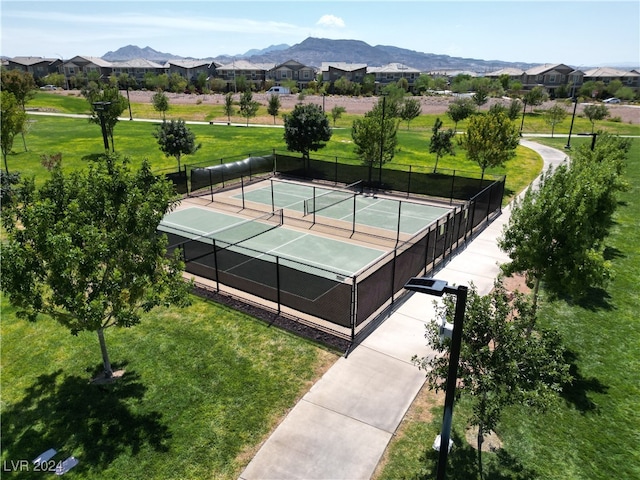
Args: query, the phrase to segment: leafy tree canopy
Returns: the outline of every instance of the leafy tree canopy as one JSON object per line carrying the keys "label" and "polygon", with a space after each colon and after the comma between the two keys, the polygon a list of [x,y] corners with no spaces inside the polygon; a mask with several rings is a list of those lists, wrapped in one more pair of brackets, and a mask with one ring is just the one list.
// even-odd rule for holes
{"label": "leafy tree canopy", "polygon": [[157,140],[161,151],[168,157],[173,155],[176,159],[178,164],[178,170],[181,170],[181,156],[186,155],[193,154],[201,148],[201,144],[196,144],[196,139],[195,135],[186,125],[184,120],[180,119],[162,123],[153,134]]}
{"label": "leafy tree canopy", "polygon": [[176,206],[172,183],[152,174],[146,160],[138,171],[132,172],[128,167],[128,161],[105,155],[100,161],[90,164],[88,169],[65,174],[58,165],[53,169],[50,179],[39,189],[35,188],[33,179],[24,179],[17,190],[17,200],[2,210],[2,223],[8,235],[0,254],[3,269],[0,286],[19,311],[18,316],[34,321],[42,314],[52,317],[75,334],[81,331],[97,332],[102,347],[105,373],[112,373],[102,332],[109,327],[130,327],[140,323],[143,313],[159,306],[173,304],[182,305],[188,302],[189,285],[181,279],[182,263],[166,256],[166,237],[157,234],[156,229],[163,216]]}
{"label": "leafy tree canopy", "polygon": [[16,100],[23,110],[25,110],[26,103],[30,100],[34,98],[36,91],[36,84],[32,74],[28,72],[23,72],[19,70],[9,70],[2,68],[0,75],[0,80],[1,90],[9,92],[13,94]]}
{"label": "leafy tree canopy", "polygon": [[471,117],[465,136],[464,144],[468,158],[478,164],[482,170],[482,176],[487,168],[501,166],[508,160],[515,156],[515,151],[519,143],[519,133],[517,127],[504,112],[490,113]]}
{"label": "leafy tree canopy", "polygon": [[297,104],[292,112],[284,117],[284,128],[285,126],[284,138],[288,151],[293,151],[300,152],[304,158],[309,158],[309,153],[323,148],[330,139],[332,135],[332,131],[327,117],[319,105],[309,104],[303,105]]}
{"label": "leafy tree canopy", "polygon": [[9,173],[7,158],[13,147],[15,136],[24,130],[26,122],[26,113],[19,104],[14,95],[8,91],[1,90],[1,99],[0,144],[6,173]]}
{"label": "leafy tree canopy", "polygon": [[454,131],[458,130],[457,129],[457,125],[459,122],[464,120],[472,115],[476,112],[477,107],[474,101],[470,98],[462,97],[463,98],[458,98],[451,102],[448,107],[447,114],[455,124]]}
{"label": "leafy tree canopy", "polygon": [[[497,427],[503,410],[508,406],[518,404],[541,409],[549,407],[565,385],[571,381],[569,367],[564,360],[564,350],[559,335],[553,330],[541,328],[537,323],[533,306],[528,298],[516,291],[513,301],[498,279],[492,292],[482,297],[474,285],[469,288],[462,331],[462,339],[458,370],[459,382],[456,391],[457,397],[464,396],[472,403],[472,412],[469,419],[471,425],[478,426],[478,467],[482,473],[481,447],[484,435]],[[444,390],[446,386],[449,364],[450,339],[441,337],[439,326],[435,322],[427,326],[426,336],[428,344],[439,354],[421,358],[413,357],[413,362],[426,371],[428,385],[437,391]],[[446,295],[443,302],[436,306],[436,318],[443,318],[452,324],[455,311],[455,296]]]}
{"label": "leafy tree canopy", "polygon": [[516,201],[499,243],[500,248],[508,254],[511,261],[501,266],[507,276],[517,272],[526,274],[536,297],[540,283],[544,282],[547,293],[553,296],[565,296],[581,298],[594,288],[605,287],[611,275],[611,264],[606,258],[604,241],[612,224],[612,217],[618,204],[617,195],[628,188],[622,177],[624,163],[631,143],[626,139],[603,135],[593,152],[588,146],[580,146],[572,156],[572,165],[564,164],[554,170],[550,169],[543,174],[537,188],[529,188],[522,199]]}

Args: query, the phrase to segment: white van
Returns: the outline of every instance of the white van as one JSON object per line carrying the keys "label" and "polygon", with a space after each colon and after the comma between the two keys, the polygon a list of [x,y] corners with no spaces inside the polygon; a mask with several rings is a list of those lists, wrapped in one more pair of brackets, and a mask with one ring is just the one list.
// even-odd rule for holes
{"label": "white van", "polygon": [[269,89],[266,93],[269,94],[289,94],[291,93],[289,88],[281,86],[274,86]]}

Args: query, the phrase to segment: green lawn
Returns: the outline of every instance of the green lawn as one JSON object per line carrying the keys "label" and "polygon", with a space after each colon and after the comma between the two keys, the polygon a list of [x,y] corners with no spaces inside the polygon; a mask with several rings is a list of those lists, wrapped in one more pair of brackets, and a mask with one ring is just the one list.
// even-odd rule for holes
{"label": "green lawn", "polygon": [[[87,384],[100,365],[100,354],[96,335],[73,336],[47,318],[33,324],[17,319],[11,306],[3,298],[1,323],[2,461],[30,459],[52,446],[63,455],[75,455],[82,463],[72,472],[76,478],[236,478],[262,439],[318,375],[320,367],[334,360],[336,356],[317,346],[220,305],[195,298],[193,306],[183,310],[160,310],[147,316],[141,325],[131,329],[106,332],[113,364],[127,369],[123,381],[102,387]],[[611,457],[625,464],[626,471],[638,477],[638,451],[631,448],[638,441],[638,392],[629,392],[631,380],[638,384],[636,363],[631,346],[638,345],[637,329],[630,328],[638,281],[638,248],[634,241],[640,215],[636,188],[619,214],[611,252],[618,274],[606,301],[610,308],[568,306],[559,302],[544,305],[545,318],[552,322],[561,317],[570,348],[577,354],[576,365],[583,381],[549,414],[534,417],[517,410],[511,413],[499,433],[506,441],[505,455],[490,462],[507,478],[528,478],[509,471],[537,472],[543,478],[602,478]],[[47,173],[40,163],[41,155],[62,152],[64,169],[83,168],[88,160],[103,153],[100,128],[84,119],[32,116],[25,153],[19,136],[8,159],[9,169],[43,180]],[[281,129],[202,125],[190,127],[203,147],[182,163],[219,162],[221,158],[238,159],[246,155],[285,150]],[[162,156],[152,135],[156,124],[124,121],[116,125],[115,149],[136,164],[148,157],[156,170],[176,167],[175,160]],[[405,455],[398,461],[395,443],[384,478],[415,477],[431,466],[421,460],[439,425],[419,422],[407,429]],[[428,150],[432,119],[423,118],[399,132],[399,150],[391,167],[402,164],[429,169],[435,160]],[[507,189],[512,193],[521,191],[540,171],[541,159],[520,147],[517,158],[490,173],[507,174]],[[354,159],[348,117],[318,158]],[[71,113],[86,112],[85,100],[39,93],[31,105]],[[479,168],[465,159],[459,149],[458,156],[441,159],[439,167],[479,173]],[[468,448],[457,452],[459,465],[473,469],[473,454]],[[640,175],[637,163],[628,175],[637,186]],[[198,106],[188,106],[179,112],[192,114]],[[575,145],[590,140],[576,136]],[[637,140],[633,159],[640,157]],[[455,430],[458,436],[464,427],[457,423]],[[48,97],[61,98],[52,106]],[[566,140],[555,140],[554,145],[563,146]],[[591,402],[598,408],[582,408]]]}
{"label": "green lawn", "polygon": [[[554,301],[543,299],[540,312],[541,322],[558,328],[571,354],[572,370],[577,380],[546,413],[539,414],[528,409],[515,407],[506,411],[498,432],[505,445],[501,452],[484,454],[486,478],[503,479],[624,479],[640,478],[640,361],[637,350],[640,343],[638,287],[640,283],[640,243],[638,239],[640,228],[640,140],[635,139],[626,175],[631,187],[623,196],[608,243],[609,255],[615,270],[615,278],[606,291],[594,291],[586,304],[572,304],[562,300]],[[429,412],[435,417],[433,421],[411,420],[405,422],[402,433],[391,443],[388,462],[378,479],[427,478],[437,464],[430,445],[441,427],[442,409],[438,407]],[[455,406],[453,436],[457,446],[450,456],[447,478],[465,480],[476,477],[475,452],[464,440],[464,418],[469,406],[463,399]],[[566,141],[547,139],[543,143],[562,149]],[[590,140],[579,138],[574,146]]]}
{"label": "green lawn", "polygon": [[[46,116],[30,116],[30,128],[26,136],[27,152],[20,137],[15,138],[13,153],[8,156],[7,162],[10,171],[20,171],[26,176],[35,175],[37,184],[45,178],[47,173],[41,163],[41,156],[61,153],[64,169],[83,168],[89,159],[96,157],[103,153],[103,144],[99,126],[83,119]],[[274,150],[287,154],[282,128],[270,128],[218,125],[189,125],[202,147],[195,154],[183,157],[182,164],[220,163],[220,159],[235,161],[250,155],[267,154]],[[153,134],[160,122],[140,122],[120,121],[115,129],[114,138],[116,152],[131,158],[134,165],[147,158],[155,171],[177,170],[176,159],[166,157],[159,149]],[[414,171],[431,171],[435,163],[435,156],[429,152],[431,131],[413,129],[408,131],[403,129],[398,132],[399,147],[394,160],[384,168],[408,168],[409,164]],[[486,175],[507,175],[507,194],[521,191],[539,172],[542,166],[541,158],[527,149],[519,148],[515,159],[508,162],[506,166],[487,170]],[[335,161],[336,156],[343,163],[361,164],[354,154],[354,146],[349,128],[334,129],[333,137],[321,151],[311,153],[313,158]],[[443,157],[438,164],[439,171],[456,170],[457,174],[479,178],[481,171],[477,164],[466,159],[462,148],[457,148],[457,155]]]}
{"label": "green lawn", "polygon": [[[250,460],[251,454],[283,415],[309,387],[324,366],[333,362],[338,356],[309,342],[226,307],[195,297],[192,307],[162,310],[146,315],[141,324],[133,328],[107,331],[106,338],[114,368],[125,368],[124,377],[113,384],[98,386],[88,381],[101,367],[100,350],[96,334],[82,333],[75,337],[48,317],[33,323],[17,319],[5,297],[2,302],[2,465],[22,459],[31,460],[49,448],[58,450],[57,461],[73,454],[81,462],[71,473],[72,478],[95,479],[235,479]],[[42,474],[11,474],[3,470],[2,478],[43,478]]]}

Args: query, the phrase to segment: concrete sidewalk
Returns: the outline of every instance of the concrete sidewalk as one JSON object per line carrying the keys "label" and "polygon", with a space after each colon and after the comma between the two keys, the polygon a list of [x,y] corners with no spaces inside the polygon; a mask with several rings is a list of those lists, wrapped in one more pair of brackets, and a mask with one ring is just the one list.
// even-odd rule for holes
{"label": "concrete sidewalk", "polygon": [[[425,375],[409,361],[413,355],[426,356],[431,354],[424,337],[426,322],[434,318],[434,297],[412,293],[394,309],[376,330],[372,333],[345,358],[340,358],[295,406],[267,440],[240,476],[242,480],[320,479],[325,480],[344,479],[357,480],[370,478],[394,433],[425,381]],[[447,281],[451,285],[468,285],[472,282],[483,296],[490,291],[499,272],[499,265],[509,259],[495,244],[510,213],[510,205],[497,219],[476,237],[444,267],[434,276]],[[544,168],[561,163],[566,157],[566,153],[522,139],[521,144],[539,153],[544,159]]]}

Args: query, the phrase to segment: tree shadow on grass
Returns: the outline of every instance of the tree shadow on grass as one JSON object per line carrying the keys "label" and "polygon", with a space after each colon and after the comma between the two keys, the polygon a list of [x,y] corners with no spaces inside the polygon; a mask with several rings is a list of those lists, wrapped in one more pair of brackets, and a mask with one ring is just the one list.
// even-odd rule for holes
{"label": "tree shadow on grass", "polygon": [[609,387],[601,382],[596,377],[587,378],[581,375],[577,364],[578,356],[575,352],[567,351],[564,356],[565,362],[570,365],[570,373],[574,379],[571,383],[564,385],[561,395],[568,404],[572,405],[583,414],[590,412],[597,413],[599,409],[598,405],[589,398],[589,392],[607,394]]}
{"label": "tree shadow on grass", "polygon": [[146,445],[157,451],[168,451],[168,445],[171,435],[167,426],[163,424],[161,413],[153,411],[140,413],[139,408],[147,388],[140,382],[139,375],[129,370],[120,378],[112,383],[98,385],[89,383],[87,377],[67,376],[61,369],[49,374],[41,375],[25,392],[22,400],[5,408],[2,414],[3,453],[8,460],[23,459],[31,460],[49,448],[54,448],[59,452],[54,459],[58,462],[73,454],[80,462],[75,469],[79,471],[102,470],[123,453],[135,455]]}
{"label": "tree shadow on grass", "polygon": [[[495,452],[483,452],[483,480],[528,480],[537,477],[536,472],[523,466],[518,460],[504,449],[500,449]],[[465,438],[453,431],[452,438],[455,444],[448,457],[446,476],[447,480],[471,480],[479,478],[477,459],[477,450],[467,442]],[[438,457],[439,453],[429,448],[420,460],[425,464],[433,467],[415,478],[420,480],[436,479]]]}

